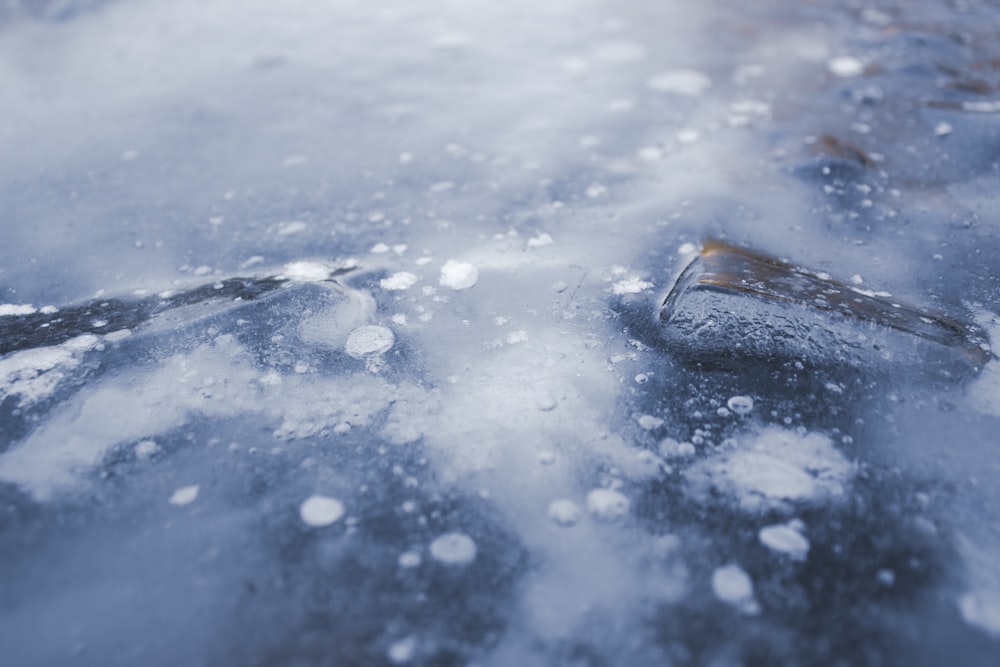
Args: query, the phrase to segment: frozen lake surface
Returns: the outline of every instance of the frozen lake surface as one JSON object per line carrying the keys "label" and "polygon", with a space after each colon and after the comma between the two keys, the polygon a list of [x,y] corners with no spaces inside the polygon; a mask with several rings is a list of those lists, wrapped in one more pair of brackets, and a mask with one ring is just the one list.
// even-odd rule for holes
{"label": "frozen lake surface", "polygon": [[1000,7],[992,0],[893,3],[403,0],[359,2],[8,0],[0,5],[0,649],[4,665],[940,665],[996,665],[1000,659],[1000,363],[989,353],[965,372],[937,365],[903,333],[849,363],[831,347],[819,309],[800,304],[782,333],[781,354],[771,357],[733,312],[759,312],[752,296],[700,303],[685,337],[670,336],[657,313],[677,274],[711,237],[768,252],[893,308],[914,304],[981,327],[996,347],[1000,323]]}

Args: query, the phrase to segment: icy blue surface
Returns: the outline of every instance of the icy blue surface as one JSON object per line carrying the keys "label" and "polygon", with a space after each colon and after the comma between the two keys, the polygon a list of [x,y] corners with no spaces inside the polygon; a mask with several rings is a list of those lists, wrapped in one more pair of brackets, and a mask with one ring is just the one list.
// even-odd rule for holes
{"label": "icy blue surface", "polygon": [[[683,342],[664,335],[656,312],[677,271],[709,236],[761,249],[868,292],[976,322],[996,341],[1000,308],[1000,45],[996,2],[792,3],[423,0],[16,2],[0,5],[0,658],[3,665],[939,665],[996,665],[1000,654],[1000,371],[995,360],[961,378],[932,372],[912,354],[878,369],[838,366],[825,350],[773,363],[690,364]],[[802,309],[803,331],[819,325]]]}

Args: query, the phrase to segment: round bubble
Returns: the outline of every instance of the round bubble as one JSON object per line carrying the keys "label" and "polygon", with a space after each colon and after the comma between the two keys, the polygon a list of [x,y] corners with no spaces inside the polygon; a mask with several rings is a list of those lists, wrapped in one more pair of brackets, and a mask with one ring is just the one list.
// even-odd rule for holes
{"label": "round bubble", "polygon": [[477,547],[474,541],[466,534],[456,531],[443,534],[435,539],[430,546],[430,554],[436,560],[447,565],[465,565],[472,562],[475,558],[477,553]]}
{"label": "round bubble", "polygon": [[752,398],[748,396],[734,396],[727,400],[727,406],[729,410],[738,415],[743,416],[749,414],[752,410],[754,406],[754,402]]}

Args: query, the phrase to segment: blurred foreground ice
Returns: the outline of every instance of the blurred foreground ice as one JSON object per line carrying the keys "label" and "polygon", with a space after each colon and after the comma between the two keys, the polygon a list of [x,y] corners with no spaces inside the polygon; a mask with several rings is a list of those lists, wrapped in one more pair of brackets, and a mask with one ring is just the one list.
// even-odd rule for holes
{"label": "blurred foreground ice", "polygon": [[[0,11],[0,203],[0,318],[41,328],[10,334],[0,367],[0,638],[5,664],[488,665],[995,664],[1000,647],[1000,497],[995,433],[1000,419],[1000,377],[992,361],[974,378],[948,380],[913,363],[879,371],[792,359],[768,366],[693,367],[662,338],[655,310],[680,264],[709,234],[761,247],[869,289],[978,321],[997,341],[997,188],[1000,129],[995,8],[990,3],[889,5],[761,3],[546,2],[141,2],[9,3]],[[282,284],[256,298],[209,298],[212,291],[276,275]],[[127,304],[155,304],[194,288],[207,298],[164,313]],[[328,282],[329,266],[358,267]]]}

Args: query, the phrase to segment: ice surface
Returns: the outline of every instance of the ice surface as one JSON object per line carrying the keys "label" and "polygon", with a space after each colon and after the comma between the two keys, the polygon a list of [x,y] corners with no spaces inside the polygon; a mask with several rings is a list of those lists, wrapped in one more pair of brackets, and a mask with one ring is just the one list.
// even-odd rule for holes
{"label": "ice surface", "polygon": [[811,268],[818,281],[847,277],[848,299],[878,293],[998,332],[996,9],[991,3],[737,3],[402,0],[362,2],[0,2],[0,228],[0,643],[4,665],[628,665],[995,664],[1000,645],[1000,498],[995,441],[1000,409],[1000,366],[985,347],[978,368],[955,373],[909,340],[815,316],[814,303],[793,314],[738,297],[690,302],[690,337],[666,338],[656,311],[678,270],[715,237]]}

